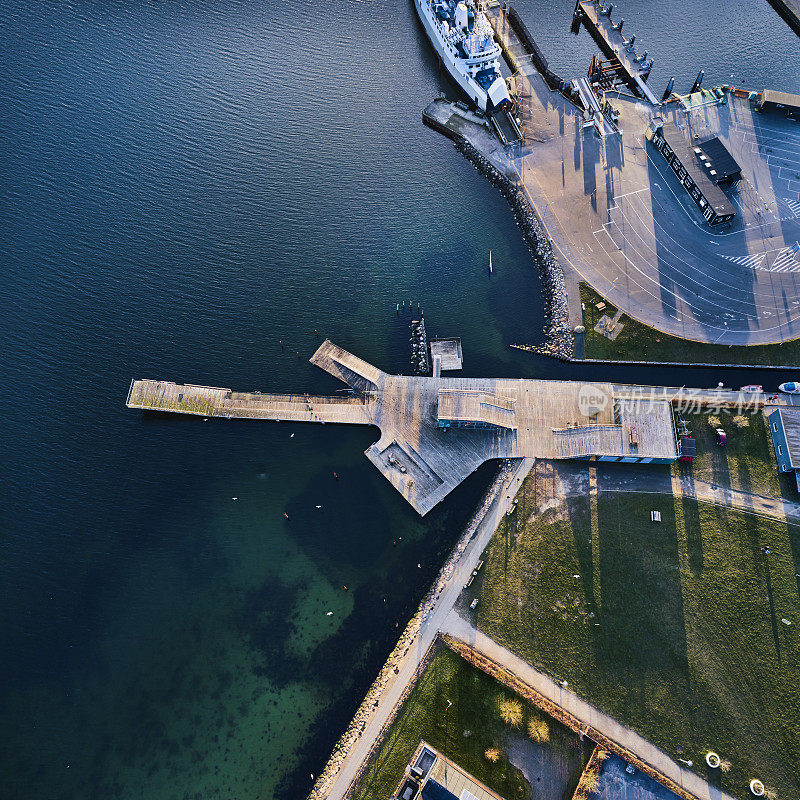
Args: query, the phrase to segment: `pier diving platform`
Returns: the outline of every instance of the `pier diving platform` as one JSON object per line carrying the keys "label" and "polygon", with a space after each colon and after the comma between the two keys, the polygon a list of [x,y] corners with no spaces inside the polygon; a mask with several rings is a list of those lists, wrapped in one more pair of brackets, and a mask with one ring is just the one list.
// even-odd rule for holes
{"label": "pier diving platform", "polygon": [[[739,392],[545,380],[404,376],[390,375],[326,340],[310,360],[349,386],[350,394],[339,397],[269,394],[151,380],[132,380],[127,400],[128,408],[212,417],[368,425],[379,427],[381,436],[364,453],[420,515],[424,515],[486,460],[528,457],[650,463],[670,463],[678,457],[672,407],[684,403],[732,407],[744,401]],[[765,395],[747,395],[746,402],[762,408]]]}

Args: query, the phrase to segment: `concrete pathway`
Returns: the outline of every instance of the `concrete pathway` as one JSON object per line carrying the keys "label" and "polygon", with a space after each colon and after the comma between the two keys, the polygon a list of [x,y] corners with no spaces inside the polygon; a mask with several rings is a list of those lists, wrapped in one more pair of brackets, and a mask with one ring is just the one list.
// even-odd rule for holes
{"label": "concrete pathway", "polygon": [[425,619],[415,640],[402,661],[397,664],[399,673],[395,679],[382,693],[371,719],[357,742],[351,749],[340,768],[335,780],[326,796],[330,800],[338,800],[343,797],[364,762],[370,754],[373,744],[381,732],[408,684],[416,678],[419,666],[456,601],[482,553],[525,478],[534,465],[534,458],[525,458],[520,460],[480,522],[472,540],[455,566],[436,602]]}
{"label": "concrete pathway", "polygon": [[617,491],[645,493],[661,493],[693,498],[727,507],[776,519],[800,523],[800,503],[792,501],[724,487],[708,482],[696,480],[689,473],[679,476],[649,471],[645,468],[639,467],[639,471],[635,473],[616,471],[598,470],[599,476],[598,487],[601,492]]}
{"label": "concrete pathway", "polygon": [[666,754],[636,733],[594,707],[476,629],[452,610],[445,621],[441,631],[469,645],[496,663],[506,668],[525,683],[581,721],[593,727],[618,744],[626,748],[652,767],[675,782],[700,800],[735,800],[730,795],[710,785],[696,774],[679,765]]}

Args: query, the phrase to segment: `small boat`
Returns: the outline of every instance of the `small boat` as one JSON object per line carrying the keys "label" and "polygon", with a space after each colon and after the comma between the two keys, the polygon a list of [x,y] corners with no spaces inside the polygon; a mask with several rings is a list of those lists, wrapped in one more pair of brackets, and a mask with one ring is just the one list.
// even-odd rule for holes
{"label": "small boat", "polygon": [[490,249],[489,262],[489,274],[491,275],[493,271],[492,260],[492,254]]}
{"label": "small boat", "polygon": [[800,383],[795,382],[787,382],[780,384],[779,389],[780,392],[790,394],[800,394]]}
{"label": "small boat", "polygon": [[744,393],[763,393],[763,387],[760,385],[747,385],[741,387],[740,391]]}

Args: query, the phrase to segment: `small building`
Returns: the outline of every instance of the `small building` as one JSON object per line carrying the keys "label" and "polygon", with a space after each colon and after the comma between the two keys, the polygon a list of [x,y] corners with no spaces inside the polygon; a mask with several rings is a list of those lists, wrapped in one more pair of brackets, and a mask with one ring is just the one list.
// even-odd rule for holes
{"label": "small building", "polygon": [[490,789],[425,742],[421,741],[408,767],[401,792],[416,783],[416,791],[413,795],[409,792],[407,800],[504,800],[501,796]]}
{"label": "small building", "polygon": [[[726,223],[735,218],[736,210],[715,180],[720,175],[702,146],[691,146],[683,131],[673,123],[654,120],[647,129],[645,136],[661,153],[699,210],[711,227]],[[715,145],[711,139],[705,143],[717,154],[721,168],[733,178],[739,180],[735,176],[740,176],[741,171],[722,143],[717,138]]]}
{"label": "small building", "polygon": [[462,428],[497,428],[509,430],[517,430],[516,401],[487,391],[463,389],[439,389],[438,396],[437,426],[443,428],[457,427]]}
{"label": "small building", "polygon": [[780,113],[790,118],[796,119],[800,119],[800,95],[773,90],[765,90],[761,94],[757,102],[756,107],[756,111],[773,112]]}
{"label": "small building", "polygon": [[697,159],[703,167],[711,181],[721,187],[734,187],[741,178],[741,168],[721,140],[717,136],[700,142],[697,146],[692,148]]}
{"label": "small building", "polygon": [[613,402],[613,424],[601,424],[593,423],[553,429],[554,457],[560,459],[668,464],[674,462],[678,456],[671,404],[665,400],[642,400],[615,398]]}
{"label": "small building", "polygon": [[767,416],[774,449],[780,472],[794,472],[797,487],[800,492],[800,408],[777,408]]}

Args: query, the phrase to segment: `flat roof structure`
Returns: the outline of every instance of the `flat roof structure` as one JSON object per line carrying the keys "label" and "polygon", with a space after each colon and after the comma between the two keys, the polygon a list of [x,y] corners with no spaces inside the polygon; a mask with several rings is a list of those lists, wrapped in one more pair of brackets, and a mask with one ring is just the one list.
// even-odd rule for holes
{"label": "flat roof structure", "polygon": [[791,113],[800,114],[800,95],[779,91],[765,89],[762,93],[759,103],[759,110],[778,110],[783,109]]}
{"label": "flat roof structure", "polygon": [[[741,177],[741,168],[722,142],[717,136],[703,141],[691,149],[696,154],[702,164],[708,163],[712,166],[706,169],[712,181],[718,185],[736,180]],[[712,169],[715,174],[711,174]]]}
{"label": "flat roof structure", "polygon": [[421,741],[413,757],[407,774],[415,775],[414,767],[418,768],[416,774],[421,773],[419,797],[423,800],[503,800],[503,798],[475,778],[426,742]]}
{"label": "flat roof structure", "polygon": [[594,457],[600,460],[608,460],[646,463],[672,461],[678,457],[671,404],[665,400],[641,401],[621,398],[614,401],[614,415],[618,422],[610,425],[591,424],[554,430],[554,448],[557,459],[585,459]]}
{"label": "flat roof structure", "polygon": [[682,130],[673,121],[667,121],[662,124],[657,124],[653,140],[658,146],[664,156],[708,221],[713,224],[731,219],[736,215],[736,209],[716,183],[716,171],[710,166],[706,166],[710,161],[702,158],[703,152],[699,145],[692,146]]}
{"label": "flat roof structure", "polygon": [[788,447],[788,452],[790,463],[793,469],[800,469],[800,409],[783,408],[778,410],[778,414],[780,415]]}
{"label": "flat roof structure", "polygon": [[517,429],[515,400],[479,390],[442,388],[438,393],[437,421],[440,426],[444,426],[448,423],[467,426],[476,425],[484,425],[513,430]]}
{"label": "flat roof structure", "polygon": [[430,351],[432,360],[438,355],[441,359],[441,371],[453,371],[460,370],[463,365],[463,356],[461,338],[437,338],[429,340]]}

